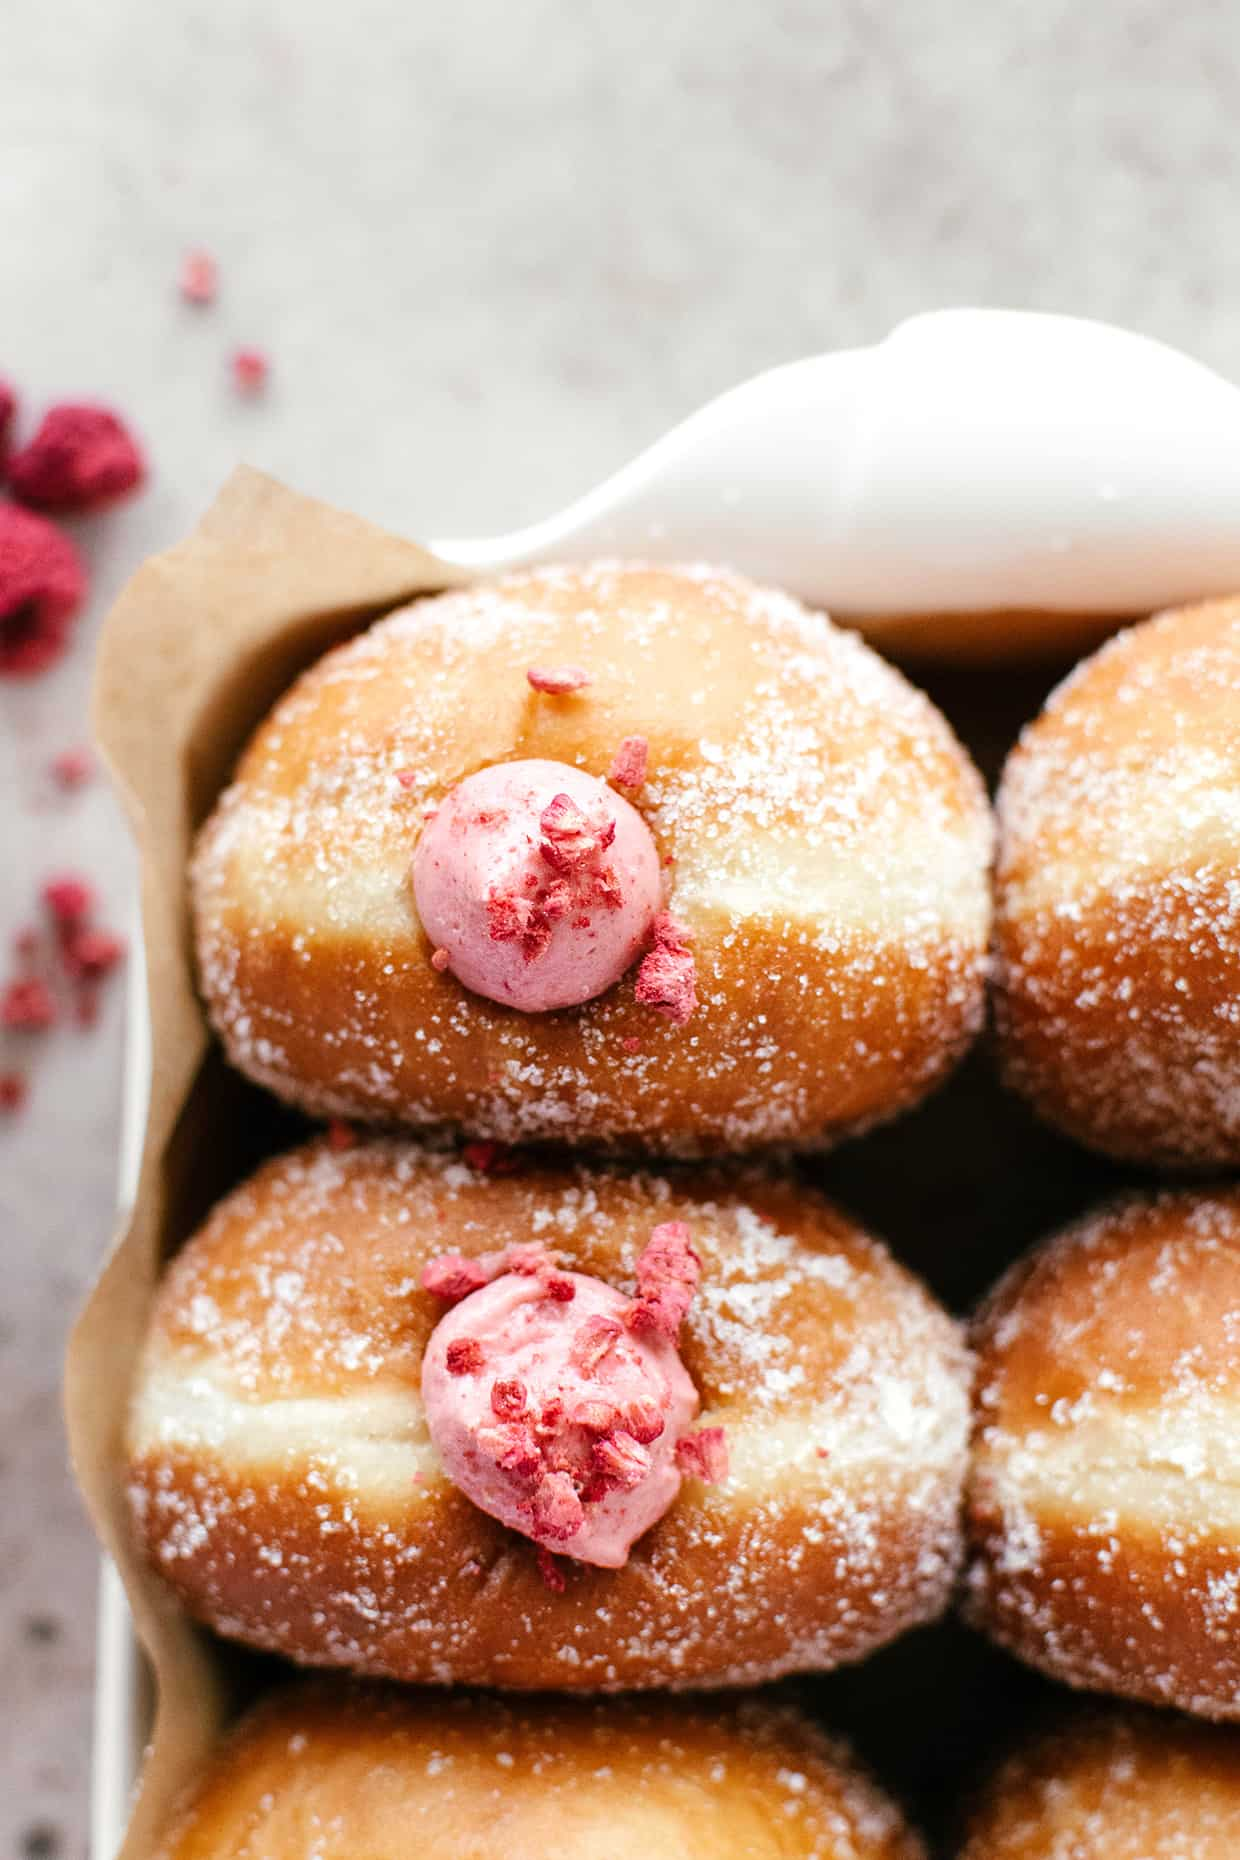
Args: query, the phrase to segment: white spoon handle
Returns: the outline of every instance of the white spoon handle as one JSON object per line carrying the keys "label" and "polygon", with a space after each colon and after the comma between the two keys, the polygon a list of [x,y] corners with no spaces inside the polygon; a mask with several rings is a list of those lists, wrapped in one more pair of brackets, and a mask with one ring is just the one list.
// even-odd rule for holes
{"label": "white spoon handle", "polygon": [[1129,615],[1174,601],[1240,590],[1240,390],[1175,350],[1130,332],[1078,319],[1005,311],[955,310],[914,317],[873,348],[817,356],[758,376],[703,408],[610,479],[552,519],[491,540],[436,542],[440,556],[484,571],[603,555],[724,562],[842,614],[969,612],[1011,608]]}

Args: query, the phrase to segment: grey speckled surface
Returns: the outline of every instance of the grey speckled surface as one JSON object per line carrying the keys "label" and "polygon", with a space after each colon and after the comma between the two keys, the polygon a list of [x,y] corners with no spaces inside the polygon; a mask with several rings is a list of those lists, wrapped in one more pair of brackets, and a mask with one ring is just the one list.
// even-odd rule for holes
{"label": "grey speckled surface", "polygon": [[[150,493],[112,519],[82,527],[97,579],[91,619],[71,661],[36,687],[0,689],[0,791],[4,797],[0,932],[8,939],[49,867],[83,865],[119,913],[131,873],[118,819],[101,786],[71,804],[50,794],[43,763],[82,734],[92,631],[108,598],[141,555],[181,533],[238,456],[414,534],[500,529],[554,508],[704,398],[765,364],[873,337],[910,310],[964,301],[1072,310],[1130,323],[1240,374],[1240,247],[1233,235],[1240,164],[1233,12],[1226,0],[1103,4],[865,0],[831,7],[774,0],[601,9],[540,0],[518,6],[217,0],[5,0],[0,71],[0,362],[36,403],[72,392],[114,397],[143,427],[156,465]],[[0,1133],[4,1301],[0,1316],[0,1634],[6,1693],[0,1769],[0,1855],[84,1853],[95,1556],[65,1471],[56,1386],[65,1324],[108,1234],[116,1142],[121,1004],[118,990],[93,1037],[56,1033],[37,1054],[30,1111]],[[197,242],[219,253],[225,283],[213,313],[186,311],[172,289],[181,250]],[[239,340],[268,345],[276,374],[265,403],[243,407],[229,395],[223,358]]]}

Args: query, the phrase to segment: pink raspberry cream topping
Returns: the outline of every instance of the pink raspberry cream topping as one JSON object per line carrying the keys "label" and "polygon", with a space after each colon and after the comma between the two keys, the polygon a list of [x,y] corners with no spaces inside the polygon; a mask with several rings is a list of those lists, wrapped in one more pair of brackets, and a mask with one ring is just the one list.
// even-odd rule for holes
{"label": "pink raspberry cream topping", "polygon": [[413,891],[421,924],[435,949],[434,962],[478,995],[531,1013],[566,1008],[595,998],[617,982],[644,949],[663,904],[663,884],[656,845],[640,813],[603,781],[573,766],[545,760],[526,760],[482,768],[450,791],[423,829],[413,855]]}
{"label": "pink raspberry cream topping", "polygon": [[[424,1287],[454,1302],[429,1337],[420,1382],[430,1436],[448,1477],[477,1507],[557,1555],[604,1568],[623,1567],[633,1544],[670,1508],[686,1474],[702,1476],[702,1469],[685,1450],[686,1429],[698,1412],[699,1396],[678,1354],[676,1334],[697,1277],[698,1263],[681,1223],[668,1223],[651,1237],[658,1256],[653,1281],[646,1267],[650,1246],[639,1263],[637,1302],[591,1275],[557,1270],[539,1247],[518,1246],[468,1262],[455,1255],[428,1265]],[[726,1458],[715,1457],[715,1471],[726,1471]]]}

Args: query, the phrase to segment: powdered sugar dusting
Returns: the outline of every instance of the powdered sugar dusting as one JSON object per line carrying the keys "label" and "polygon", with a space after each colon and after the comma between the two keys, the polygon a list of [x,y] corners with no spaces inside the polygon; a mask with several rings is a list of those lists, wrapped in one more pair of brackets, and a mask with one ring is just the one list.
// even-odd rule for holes
{"label": "powdered sugar dusting", "polygon": [[[788,599],[710,569],[670,571],[605,565],[527,575],[415,603],[327,657],[292,688],[257,735],[200,843],[194,881],[203,990],[231,1058],[260,1082],[318,1112],[464,1127],[506,1141],[547,1135],[684,1152],[819,1141],[888,1115],[926,1090],[971,1038],[980,1020],[988,908],[989,819],[978,779],[935,708],[858,640]],[[648,744],[648,778],[635,799],[665,858],[673,910],[693,934],[699,1008],[688,1026],[661,1025],[634,1000],[632,974],[598,1000],[563,1016],[514,1015],[478,999],[432,969],[407,880],[410,853],[426,810],[469,771],[488,763],[548,755],[605,777],[625,736]],[[528,663],[557,663],[570,648],[591,665],[592,686],[569,704],[538,698],[524,681]]]}
{"label": "powdered sugar dusting", "polygon": [[1234,1418],[1240,1379],[1240,1191],[1133,1198],[1074,1226],[1006,1278],[981,1318],[978,1422],[970,1502],[978,1554],[968,1579],[974,1613],[1015,1650],[1072,1684],[1175,1705],[1212,1717],[1239,1719],[1240,1449]]}
{"label": "powdered sugar dusting", "polygon": [[[191,1608],[226,1633],[307,1661],[420,1680],[615,1689],[634,1684],[743,1683],[854,1658],[943,1607],[955,1570],[967,1424],[967,1365],[954,1325],[881,1249],[807,1193],[760,1174],[685,1180],[578,1168],[490,1178],[416,1145],[384,1139],[336,1152],[322,1142],[278,1160],[227,1200],[169,1270],[139,1379],[131,1424],[134,1520],[149,1553]],[[655,1224],[684,1220],[702,1259],[701,1285],[682,1327],[681,1355],[702,1397],[701,1425],[725,1428],[732,1466],[719,1486],[690,1485],[619,1571],[571,1570],[563,1596],[543,1591],[528,1546],[451,1491],[433,1459],[417,1389],[421,1352],[441,1307],[420,1285],[425,1261],[438,1252],[482,1253],[504,1240],[541,1238],[560,1262],[633,1292],[636,1262]]]}
{"label": "powdered sugar dusting", "polygon": [[1240,1163],[1240,651],[1240,603],[1217,603],[1169,614],[1118,636],[1063,683],[1009,760],[1000,794],[998,1001],[1009,1078],[1055,1121],[1105,1150],[1148,1163]]}

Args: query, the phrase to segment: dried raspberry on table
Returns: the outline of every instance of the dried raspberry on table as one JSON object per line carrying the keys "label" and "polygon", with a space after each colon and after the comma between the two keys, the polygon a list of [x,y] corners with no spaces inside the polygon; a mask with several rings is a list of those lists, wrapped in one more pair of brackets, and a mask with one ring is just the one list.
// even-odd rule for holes
{"label": "dried raspberry on table", "polygon": [[207,305],[214,301],[218,288],[218,265],[213,255],[201,248],[187,252],[182,263],[179,280],[180,294],[186,302],[197,305]]}
{"label": "dried raspberry on table", "polygon": [[46,671],[61,657],[68,644],[72,625],[87,590],[86,574],[74,545],[43,517],[15,505],[0,503],[0,677],[31,677]]}
{"label": "dried raspberry on table", "polygon": [[123,497],[141,485],[147,472],[141,448],[118,415],[100,405],[64,403],[49,410],[29,444],[14,454],[8,462],[7,477],[12,494],[23,504],[46,511],[86,512]]}
{"label": "dried raspberry on table", "polygon": [[16,394],[8,382],[0,377],[0,468],[2,468],[7,457],[15,424],[18,404]]}
{"label": "dried raspberry on table", "polygon": [[255,396],[262,392],[267,384],[270,372],[270,362],[265,352],[253,347],[244,347],[236,350],[232,356],[231,368],[234,385],[242,395]]}
{"label": "dried raspberry on table", "polygon": [[17,1032],[42,1032],[54,1025],[58,1017],[56,1001],[46,983],[39,977],[24,977],[9,982],[0,994],[0,1028]]}

